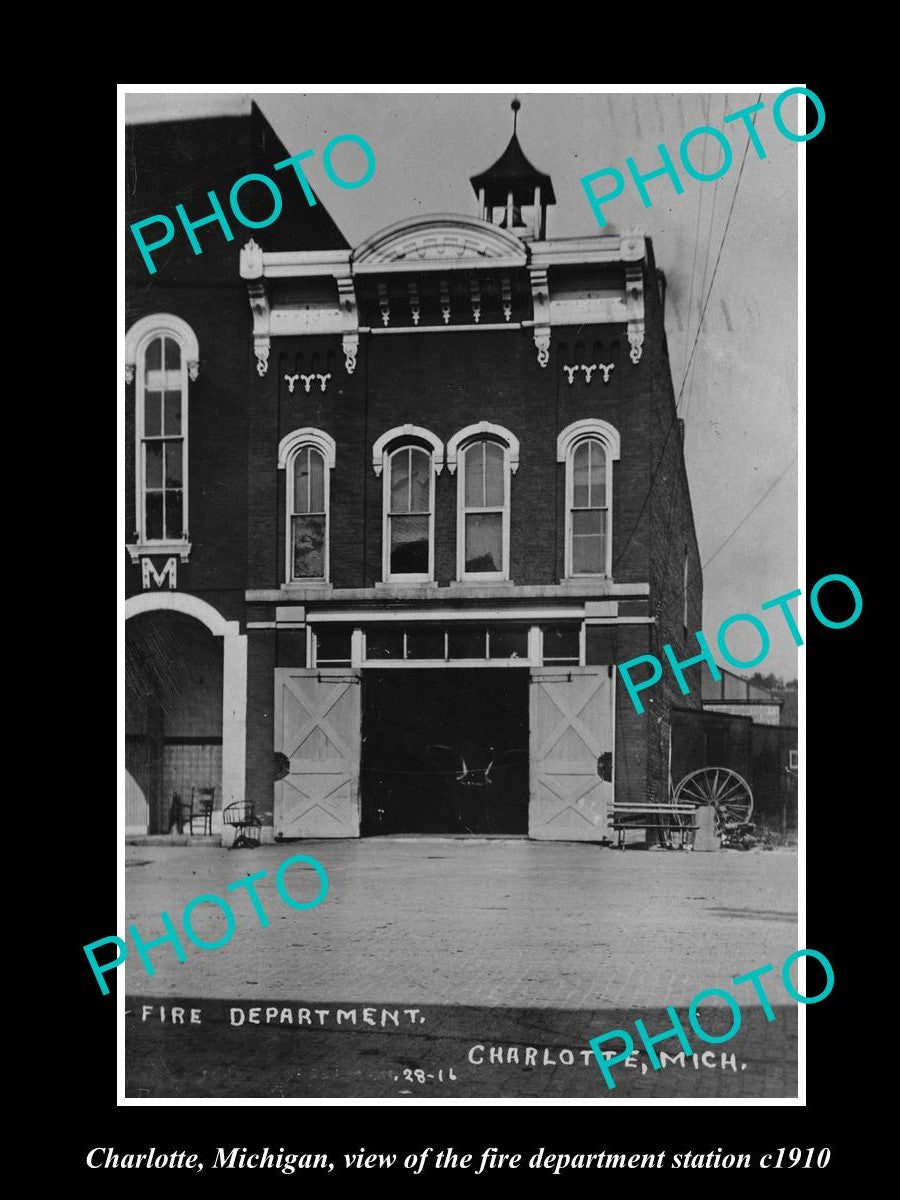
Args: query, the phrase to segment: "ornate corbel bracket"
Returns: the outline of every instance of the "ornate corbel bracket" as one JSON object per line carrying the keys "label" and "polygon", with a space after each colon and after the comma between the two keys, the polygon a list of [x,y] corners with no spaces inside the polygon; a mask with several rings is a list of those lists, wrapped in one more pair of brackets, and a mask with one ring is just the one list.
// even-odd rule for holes
{"label": "ornate corbel bracket", "polygon": [[534,343],[537,350],[537,359],[539,364],[542,368],[546,368],[549,362],[550,352],[550,327],[534,327]]}
{"label": "ornate corbel bracket", "polygon": [[451,303],[449,285],[448,281],[443,278],[439,280],[439,294],[443,324],[448,325],[451,317]]}
{"label": "ornate corbel bracket", "polygon": [[550,336],[550,307],[547,269],[531,268],[529,272],[532,292],[534,324],[534,339],[539,365],[543,368],[549,364]]}
{"label": "ornate corbel bracket", "polygon": [[630,357],[635,366],[640,361],[645,333],[644,316],[644,297],[643,270],[641,264],[637,262],[626,265],[626,309],[628,321],[627,332],[630,347]]}
{"label": "ornate corbel bracket", "polygon": [[[259,376],[264,377],[267,371],[270,346],[271,319],[270,306],[264,279],[260,276],[248,282],[248,291],[253,323],[253,334],[254,352],[257,360],[256,366]],[[243,257],[250,247],[245,247],[242,253],[242,274],[244,273]]]}
{"label": "ornate corbel bracket", "polygon": [[482,302],[481,297],[480,282],[477,275],[473,275],[470,280],[470,298],[473,317],[475,324],[480,323],[481,315],[481,306]]}
{"label": "ornate corbel bracket", "polygon": [[408,282],[408,291],[409,295],[411,316],[414,326],[418,326],[421,317],[420,306],[420,299],[416,280]]}
{"label": "ornate corbel bracket", "polygon": [[270,348],[269,338],[261,339],[254,338],[254,351],[256,358],[256,368],[259,376],[264,377],[267,373]]}
{"label": "ornate corbel bracket", "polygon": [[390,300],[386,284],[380,280],[377,285],[379,307],[383,326],[388,327],[390,319]]}
{"label": "ornate corbel bracket", "polygon": [[358,327],[358,310],[352,276],[339,277],[337,281],[339,296],[339,302],[343,325],[342,342],[342,347],[345,357],[345,368],[348,375],[352,375],[355,369],[359,342]]}
{"label": "ornate corbel bracket", "polygon": [[512,303],[511,282],[509,276],[505,274],[501,276],[501,300],[504,319],[507,323],[511,320],[512,312]]}

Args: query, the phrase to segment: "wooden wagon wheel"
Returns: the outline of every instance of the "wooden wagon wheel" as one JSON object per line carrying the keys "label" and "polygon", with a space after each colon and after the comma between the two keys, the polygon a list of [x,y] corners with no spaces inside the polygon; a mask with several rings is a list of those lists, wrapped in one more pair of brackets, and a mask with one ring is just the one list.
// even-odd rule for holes
{"label": "wooden wagon wheel", "polygon": [[675,790],[674,801],[702,805],[711,805],[715,807],[717,828],[720,833],[749,822],[753,807],[752,791],[746,781],[734,771],[721,767],[705,767],[689,774],[680,781]]}

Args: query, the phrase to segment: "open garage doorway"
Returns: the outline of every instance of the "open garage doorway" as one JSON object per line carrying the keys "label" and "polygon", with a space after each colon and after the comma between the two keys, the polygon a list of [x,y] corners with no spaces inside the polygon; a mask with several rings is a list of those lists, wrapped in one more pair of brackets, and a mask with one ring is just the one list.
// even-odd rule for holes
{"label": "open garage doorway", "polygon": [[168,833],[173,821],[173,799],[176,795],[188,805],[196,789],[214,789],[213,823],[219,827],[222,804],[222,762],[223,662],[222,642],[195,618],[175,611],[151,611],[131,618],[126,625],[126,835]]}
{"label": "open garage doorway", "polygon": [[527,834],[529,787],[528,669],[368,669],[363,671],[362,705],[361,828],[362,835],[414,833],[459,834]]}

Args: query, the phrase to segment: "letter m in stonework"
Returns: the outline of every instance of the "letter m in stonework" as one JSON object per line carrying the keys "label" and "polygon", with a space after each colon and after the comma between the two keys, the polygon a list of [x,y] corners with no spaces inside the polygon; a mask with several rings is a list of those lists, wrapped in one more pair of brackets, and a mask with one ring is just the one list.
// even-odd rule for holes
{"label": "letter m in stonework", "polygon": [[177,585],[177,558],[173,556],[168,558],[160,573],[156,570],[150,558],[145,557],[141,558],[142,574],[142,590],[150,590],[152,580],[158,588],[162,588],[168,575],[169,590],[175,590]]}

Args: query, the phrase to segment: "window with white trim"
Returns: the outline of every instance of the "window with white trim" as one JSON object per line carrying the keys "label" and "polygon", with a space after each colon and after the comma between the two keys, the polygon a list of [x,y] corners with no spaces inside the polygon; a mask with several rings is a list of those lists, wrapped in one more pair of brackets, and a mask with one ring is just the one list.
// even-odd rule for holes
{"label": "window with white trim", "polygon": [[286,471],[285,501],[286,505],[286,579],[288,583],[326,583],[329,577],[330,496],[330,475],[335,463],[336,444],[330,435],[316,428],[308,427],[292,431],[279,443],[278,468]]}
{"label": "window with white trim", "polygon": [[619,458],[620,448],[619,436],[614,427],[601,420],[586,419],[569,425],[559,436],[557,446],[557,460],[565,463],[566,524],[565,529],[565,574],[567,578],[589,576],[610,576],[612,572],[612,522],[613,462]]}
{"label": "window with white trim", "polygon": [[508,578],[509,491],[506,447],[495,441],[483,439],[471,443],[462,449],[458,489],[461,500],[460,523],[460,578],[503,579]]}
{"label": "window with white trim", "polygon": [[290,533],[290,580],[326,580],[327,516],[327,470],[324,455],[314,446],[305,443],[293,453],[288,477],[289,491],[288,504]]}
{"label": "window with white trim", "polygon": [[608,466],[605,448],[598,438],[591,437],[580,440],[571,451],[569,510],[570,568],[571,575],[600,575],[607,573],[607,556],[609,507]]}
{"label": "window with white trim", "polygon": [[143,427],[141,433],[144,501],[142,518],[144,541],[177,541],[185,538],[185,462],[187,443],[187,426],[186,381],[180,346],[173,337],[160,336],[152,339],[144,350],[141,380],[143,387]]}
{"label": "window with white trim", "polygon": [[137,543],[128,547],[134,559],[140,553],[166,553],[176,550],[185,559],[190,549],[188,527],[188,380],[197,378],[198,364],[197,340],[187,323],[171,314],[157,314],[140,319],[126,334],[126,379],[135,378],[135,516]]}
{"label": "window with white trim", "polygon": [[461,581],[487,582],[509,580],[511,479],[519,467],[519,441],[513,433],[501,426],[483,421],[458,431],[447,442],[447,465],[452,475],[459,468],[457,491],[457,578]]}
{"label": "window with white trim", "polygon": [[387,469],[385,473],[386,521],[385,539],[387,551],[386,579],[390,581],[430,581],[433,576],[434,508],[434,476],[431,450],[416,444],[404,443],[387,454]]}

